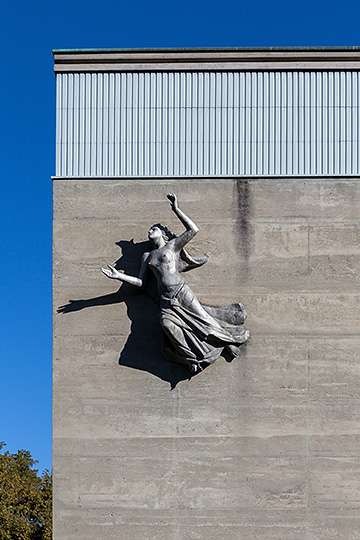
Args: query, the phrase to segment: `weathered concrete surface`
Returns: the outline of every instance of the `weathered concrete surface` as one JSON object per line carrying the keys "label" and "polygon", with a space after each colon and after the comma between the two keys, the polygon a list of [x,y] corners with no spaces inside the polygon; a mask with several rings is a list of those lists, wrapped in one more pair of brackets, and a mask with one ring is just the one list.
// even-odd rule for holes
{"label": "weathered concrete surface", "polygon": [[[281,179],[237,180],[55,180],[54,185],[54,448],[55,540],[176,540],[191,539],[262,540],[352,540],[360,538],[360,504],[359,427],[360,405],[359,321],[360,317],[360,183],[355,179]],[[156,305],[144,293],[105,278],[99,268],[120,258],[123,249],[123,267],[134,273],[138,270],[139,256],[149,226],[160,221],[179,233],[183,229],[171,212],[165,195],[176,191],[181,206],[201,229],[188,250],[195,254],[213,252],[208,264],[185,275],[201,302],[216,305],[242,300],[249,315],[246,325],[253,338],[231,365],[221,358],[212,366],[188,381],[182,368],[167,363],[160,354],[160,332]]]}

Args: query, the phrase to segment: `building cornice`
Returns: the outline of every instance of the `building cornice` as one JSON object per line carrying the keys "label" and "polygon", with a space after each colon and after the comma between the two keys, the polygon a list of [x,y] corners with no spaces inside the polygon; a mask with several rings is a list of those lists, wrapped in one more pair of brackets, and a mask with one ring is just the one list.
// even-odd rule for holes
{"label": "building cornice", "polygon": [[55,73],[114,72],[129,72],[218,71],[318,71],[330,70],[339,71],[360,70],[360,47],[346,47],[324,48],[246,48],[180,49],[81,49],[71,50],[57,49],[53,50]]}

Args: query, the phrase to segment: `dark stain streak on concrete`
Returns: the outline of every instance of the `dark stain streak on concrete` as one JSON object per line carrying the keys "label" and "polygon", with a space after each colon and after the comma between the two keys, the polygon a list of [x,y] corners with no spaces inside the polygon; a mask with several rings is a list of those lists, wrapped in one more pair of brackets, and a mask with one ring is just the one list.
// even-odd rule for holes
{"label": "dark stain streak on concrete", "polygon": [[236,182],[236,192],[238,212],[237,226],[238,230],[238,247],[240,252],[239,254],[244,261],[247,269],[250,256],[253,236],[253,230],[250,222],[252,211],[252,195],[248,179],[238,179]]}

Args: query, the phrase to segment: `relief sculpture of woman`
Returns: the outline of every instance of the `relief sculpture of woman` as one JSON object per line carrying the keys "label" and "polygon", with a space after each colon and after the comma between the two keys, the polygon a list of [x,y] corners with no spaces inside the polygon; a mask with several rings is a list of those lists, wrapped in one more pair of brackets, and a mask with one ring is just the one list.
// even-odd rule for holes
{"label": "relief sculpture of woman", "polygon": [[193,292],[182,276],[182,272],[202,265],[208,260],[209,254],[196,258],[189,255],[185,247],[199,230],[193,221],[179,208],[176,194],[167,194],[171,208],[186,229],[180,236],[176,237],[165,227],[159,224],[152,226],[147,234],[154,248],[143,255],[139,277],[129,276],[109,265],[107,269],[101,268],[107,277],[147,289],[152,274],[155,276],[160,307],[160,321],[163,332],[163,344],[162,351],[165,357],[171,361],[187,365],[192,373],[196,373],[215,361],[225,348],[232,357],[238,356],[239,348],[250,338],[250,333],[242,326],[247,315],[243,305],[239,303],[224,307],[216,308],[201,305]]}

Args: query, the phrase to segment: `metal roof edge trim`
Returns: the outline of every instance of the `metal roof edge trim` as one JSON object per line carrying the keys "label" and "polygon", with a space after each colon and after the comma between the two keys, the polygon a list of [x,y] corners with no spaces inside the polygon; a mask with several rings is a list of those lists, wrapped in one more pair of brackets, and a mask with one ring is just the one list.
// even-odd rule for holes
{"label": "metal roof edge trim", "polygon": [[67,53],[72,54],[79,54],[83,53],[100,54],[106,52],[110,53],[125,52],[162,52],[203,52],[222,51],[226,52],[237,51],[260,51],[264,52],[269,51],[287,51],[291,52],[300,51],[343,51],[360,50],[360,46],[335,46],[331,47],[323,46],[313,46],[298,47],[293,47],[184,47],[144,48],[90,48],[68,49],[52,49],[52,54],[63,54]]}
{"label": "metal roof edge trim", "polygon": [[272,69],[277,70],[322,70],[360,69],[360,47],[316,48],[232,48],[194,49],[83,49],[69,50],[53,49],[55,73],[66,72],[157,71],[210,71],[245,70],[260,71]]}

